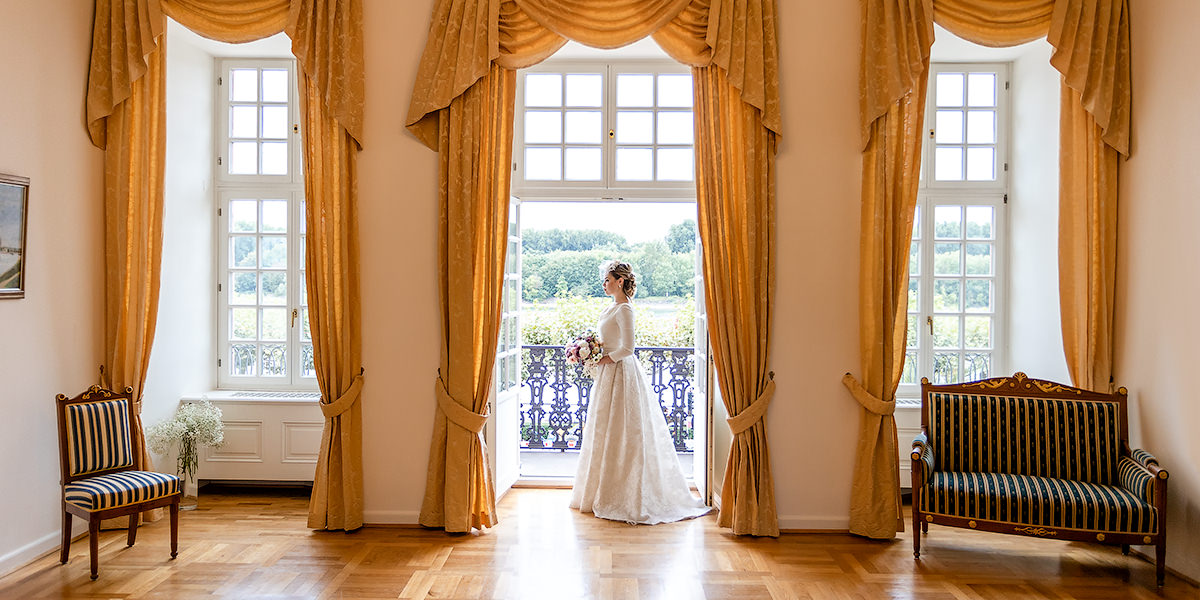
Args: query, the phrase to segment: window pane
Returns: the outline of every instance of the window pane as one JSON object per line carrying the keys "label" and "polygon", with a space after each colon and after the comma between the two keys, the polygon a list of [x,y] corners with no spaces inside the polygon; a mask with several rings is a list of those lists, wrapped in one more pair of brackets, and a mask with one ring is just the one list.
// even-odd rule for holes
{"label": "window pane", "polygon": [[958,354],[954,352],[948,353],[934,353],[934,368],[933,383],[938,384],[957,383],[959,378],[959,361]]}
{"label": "window pane", "polygon": [[920,275],[920,242],[916,241],[910,243],[909,272],[910,277]]}
{"label": "window pane", "polygon": [[989,181],[995,179],[995,152],[994,148],[967,148],[967,179],[973,181]]}
{"label": "window pane", "polygon": [[232,200],[230,203],[230,230],[234,232],[255,232],[257,229],[257,202],[254,200]]}
{"label": "window pane", "polygon": [[662,144],[693,144],[694,137],[693,132],[693,112],[658,112],[657,143]]}
{"label": "window pane", "polygon": [[692,90],[692,78],[690,74],[663,74],[658,76],[658,107],[691,107],[693,99]]}
{"label": "window pane", "polygon": [[992,244],[988,243],[968,243],[966,246],[966,273],[969,275],[993,275],[992,249]]}
{"label": "window pane", "polygon": [[262,87],[263,89],[262,100],[266,102],[288,102],[288,72],[284,69],[264,69],[262,72]]}
{"label": "window pane", "polygon": [[303,377],[315,377],[315,371],[313,347],[312,344],[305,344],[301,346],[302,358],[302,363],[301,368]]}
{"label": "window pane", "polygon": [[980,348],[987,349],[992,347],[991,336],[991,324],[992,318],[989,316],[965,316],[965,348]]}
{"label": "window pane", "polygon": [[963,179],[962,152],[962,148],[943,148],[939,147],[935,151],[934,165],[935,175],[935,179],[941,181],[959,181]]}
{"label": "window pane", "polygon": [[673,148],[671,149],[658,149],[657,154],[657,179],[663,181],[691,181],[694,177],[693,150],[689,148]]}
{"label": "window pane", "polygon": [[262,313],[263,327],[261,339],[278,341],[286,339],[288,323],[287,321],[288,311],[284,308],[262,308]]}
{"label": "window pane", "polygon": [[262,145],[262,173],[270,175],[286,175],[288,172],[288,144],[285,142],[264,142]]}
{"label": "window pane", "polygon": [[287,267],[287,238],[283,236],[263,236],[261,240],[262,256],[260,260],[260,266],[263,268],[277,268],[281,269]]}
{"label": "window pane", "polygon": [[968,143],[977,144],[992,144],[996,142],[995,128],[996,116],[995,111],[984,111],[975,110],[967,112],[967,139]]}
{"label": "window pane", "polygon": [[262,294],[261,303],[265,305],[285,305],[287,302],[287,275],[286,271],[265,271],[261,273],[261,284]]}
{"label": "window pane", "polygon": [[562,143],[562,113],[558,111],[526,111],[525,116],[525,142],[529,144],[540,144],[544,143],[553,144]]}
{"label": "window pane", "polygon": [[962,275],[961,258],[961,244],[957,243],[939,243],[935,245],[935,256],[934,275]]}
{"label": "window pane", "polygon": [[908,311],[915,312],[920,312],[920,280],[915,278],[909,280],[908,299]]}
{"label": "window pane", "polygon": [[654,76],[649,74],[618,74],[617,79],[617,107],[652,107],[654,103]]}
{"label": "window pane", "polygon": [[262,137],[272,139],[287,139],[289,130],[288,115],[288,108],[285,106],[268,106],[262,108],[263,114],[263,130]]}
{"label": "window pane", "polygon": [[974,107],[987,107],[996,106],[996,75],[993,73],[971,73],[968,77],[968,105]]}
{"label": "window pane", "polygon": [[935,206],[935,239],[962,239],[962,207],[958,206]]}
{"label": "window pane", "polygon": [[977,381],[990,377],[990,353],[965,353],[963,357],[963,373],[964,381]]}
{"label": "window pane", "polygon": [[954,110],[938,110],[936,114],[935,142],[941,144],[955,144],[962,143],[963,139],[963,115],[962,111]]}
{"label": "window pane", "polygon": [[919,348],[920,332],[919,333],[921,319],[919,314],[909,313],[907,316],[907,322],[906,347],[912,349]]}
{"label": "window pane", "polygon": [[937,279],[934,284],[934,310],[937,312],[961,312],[961,282],[956,279]]}
{"label": "window pane", "polygon": [[231,309],[231,339],[238,340],[256,340],[258,328],[257,317],[258,312],[256,308],[251,307],[249,308],[235,308]]}
{"label": "window pane", "polygon": [[571,106],[598,107],[602,106],[603,92],[603,77],[599,74],[567,74],[566,79],[566,105]]}
{"label": "window pane", "polygon": [[960,348],[960,323],[961,317],[956,315],[942,315],[933,317],[933,342],[935,348]]}
{"label": "window pane", "polygon": [[902,372],[901,383],[906,383],[913,384],[917,383],[917,362],[918,354],[915,352],[908,352],[905,356],[905,364]]}
{"label": "window pane", "polygon": [[561,162],[561,150],[557,148],[525,148],[525,179],[534,180],[552,181],[561,180],[562,167]]}
{"label": "window pane", "polygon": [[231,239],[231,266],[242,268],[252,268],[257,267],[257,241],[255,237],[249,236],[233,236]]}
{"label": "window pane", "polygon": [[254,138],[258,137],[258,124],[257,122],[258,114],[256,106],[232,106],[230,113],[230,136],[234,138]]}
{"label": "window pane", "polygon": [[525,105],[531,107],[557,107],[562,105],[562,76],[558,74],[536,73],[527,73],[525,81]]}
{"label": "window pane", "polygon": [[302,339],[309,342],[312,338],[311,333],[309,315],[309,309],[304,307],[301,311],[302,331]]}
{"label": "window pane", "polygon": [[598,111],[572,111],[565,114],[565,139],[566,143],[600,144],[603,140],[602,123],[602,113]]}
{"label": "window pane", "polygon": [[231,72],[231,100],[238,101],[254,102],[258,101],[258,71],[255,69],[233,69]]}
{"label": "window pane", "polygon": [[286,346],[282,344],[264,344],[262,347],[262,375],[277,377],[286,376]]}
{"label": "window pane", "polygon": [[286,232],[288,220],[288,204],[286,200],[264,200],[262,203],[263,223],[263,232]]}
{"label": "window pane", "polygon": [[616,179],[627,181],[647,181],[652,179],[653,169],[653,157],[652,150],[648,148],[618,148],[616,152]]}
{"label": "window pane", "polygon": [[233,375],[246,376],[251,376],[255,374],[257,349],[255,344],[232,344],[230,351],[230,372]]}
{"label": "window pane", "polygon": [[937,106],[942,107],[955,107],[963,105],[964,91],[964,78],[962,73],[938,73],[936,79],[936,96]]}
{"label": "window pane", "polygon": [[993,208],[989,206],[971,206],[966,208],[966,237],[969,239],[993,239],[993,234],[992,226],[993,218]]}
{"label": "window pane", "polygon": [[640,111],[636,112],[628,111],[621,111],[617,113],[616,134],[616,143],[621,144],[648,144],[653,143],[654,124],[654,113]]}
{"label": "window pane", "polygon": [[919,205],[914,207],[913,234],[912,239],[917,240],[921,238],[921,208]]}
{"label": "window pane", "polygon": [[992,285],[990,280],[982,279],[968,279],[965,283],[965,308],[967,312],[992,312]]}
{"label": "window pane", "polygon": [[602,170],[601,168],[602,162],[601,148],[569,148],[565,150],[565,179],[572,181],[600,181]]}
{"label": "window pane", "polygon": [[257,291],[257,274],[254,272],[233,272],[230,277],[229,304],[256,304],[258,300]]}
{"label": "window pane", "polygon": [[229,165],[229,174],[258,174],[258,146],[256,142],[232,142],[231,147]]}

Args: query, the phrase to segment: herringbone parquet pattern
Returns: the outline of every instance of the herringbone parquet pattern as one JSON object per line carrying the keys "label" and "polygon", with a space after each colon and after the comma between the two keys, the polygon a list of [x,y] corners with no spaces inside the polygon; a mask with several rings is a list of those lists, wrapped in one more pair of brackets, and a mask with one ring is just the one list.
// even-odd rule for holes
{"label": "herringbone parquet pattern", "polygon": [[168,526],[163,520],[141,528],[136,546],[126,548],[124,531],[102,532],[99,580],[89,581],[86,539],[73,544],[70,563],[59,565],[56,551],[0,580],[0,598],[235,598],[570,599],[574,598],[841,599],[921,598],[936,599],[1081,599],[1198,598],[1200,590],[1170,575],[1161,593],[1155,590],[1153,565],[1114,548],[932,527],[919,561],[913,561],[908,533],[893,542],[870,541],[846,535],[790,534],[777,539],[739,539],[716,527],[714,517],[650,527],[603,521],[568,510],[566,490],[514,490],[500,504],[502,523],[488,532],[458,535],[413,528],[370,527],[351,534],[311,531],[306,528],[307,496],[283,491],[228,489],[215,493],[205,489],[199,510],[181,514],[179,558],[169,561]]}

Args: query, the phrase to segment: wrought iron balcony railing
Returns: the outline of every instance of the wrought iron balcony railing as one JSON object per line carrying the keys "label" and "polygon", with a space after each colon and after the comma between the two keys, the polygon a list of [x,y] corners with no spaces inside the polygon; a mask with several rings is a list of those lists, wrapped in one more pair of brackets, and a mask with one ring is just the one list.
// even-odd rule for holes
{"label": "wrought iron balcony railing", "polygon": [[[524,449],[577,450],[582,447],[582,434],[592,390],[593,381],[584,371],[582,366],[567,363],[561,346],[525,345],[522,349],[523,380],[521,394],[521,444]],[[694,399],[694,365],[692,348],[638,347],[634,351],[650,380],[651,395],[656,398],[666,420],[677,453],[692,451]]]}

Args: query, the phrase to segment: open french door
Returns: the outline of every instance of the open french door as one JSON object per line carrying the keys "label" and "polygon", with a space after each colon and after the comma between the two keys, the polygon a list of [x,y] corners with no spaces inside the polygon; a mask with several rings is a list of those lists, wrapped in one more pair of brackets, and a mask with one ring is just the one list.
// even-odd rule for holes
{"label": "open french door", "polygon": [[693,479],[702,499],[709,505],[712,501],[711,470],[712,411],[709,392],[712,376],[709,355],[706,303],[704,284],[702,256],[703,249],[697,233],[696,238],[694,292],[695,303],[694,358],[693,451]]}
{"label": "open french door", "polygon": [[521,274],[520,199],[512,197],[509,210],[507,253],[504,276],[501,323],[494,369],[491,404],[492,410],[485,431],[496,496],[498,501],[518,479],[520,471],[520,431],[521,341],[520,315],[521,297]]}

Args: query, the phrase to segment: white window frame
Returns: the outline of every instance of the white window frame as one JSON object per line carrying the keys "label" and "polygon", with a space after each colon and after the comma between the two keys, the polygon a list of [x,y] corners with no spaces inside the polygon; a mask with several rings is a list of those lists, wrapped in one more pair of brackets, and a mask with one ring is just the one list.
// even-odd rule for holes
{"label": "white window frame", "polygon": [[[1007,296],[1009,276],[1007,268],[1009,159],[1008,152],[1012,126],[1009,67],[1008,63],[933,63],[931,70],[923,139],[921,176],[913,229],[919,228],[921,238],[913,242],[920,245],[919,262],[909,268],[919,279],[919,307],[908,306],[909,336],[915,332],[917,338],[917,371],[906,383],[902,377],[896,397],[908,399],[919,398],[922,376],[934,381],[934,359],[933,336],[928,319],[938,315],[958,314],[963,317],[988,313],[992,318],[989,378],[1007,373]],[[936,74],[943,72],[994,72],[997,76],[996,181],[935,181],[933,177],[935,121],[936,109]],[[966,312],[966,288],[960,288],[960,310],[956,312],[935,311],[934,284],[938,276],[934,274],[935,252],[935,207],[941,205],[988,206],[993,208],[992,313]],[[960,347],[955,350],[961,354],[970,352],[961,341],[965,339],[965,317],[960,322]],[[966,281],[966,249],[964,245],[962,259],[963,270],[958,279]],[[958,379],[964,380],[961,360]],[[905,351],[914,350],[911,338]],[[966,238],[964,210],[964,244],[972,241]]]}
{"label": "white window frame", "polygon": [[[254,390],[317,390],[316,375],[303,375],[303,345],[311,346],[312,341],[302,339],[308,315],[304,262],[305,245],[304,184],[301,169],[301,142],[299,104],[295,61],[287,59],[233,59],[217,58],[216,62],[215,145],[217,149],[214,182],[217,215],[216,240],[217,255],[215,279],[218,296],[215,335],[218,354],[216,363],[218,388],[223,389]],[[286,305],[256,304],[259,326],[261,330],[263,308],[285,308],[287,315],[287,338],[285,344],[287,359],[285,376],[233,375],[232,345],[241,341],[232,339],[231,307],[232,273],[252,271],[229,267],[232,236],[247,234],[231,231],[230,202],[236,199],[253,199],[259,201],[257,254],[261,254],[262,199],[287,200],[287,265],[286,269],[287,291]],[[232,175],[228,173],[227,155],[230,144],[230,126],[229,71],[234,68],[287,69],[289,86],[288,175]],[[258,368],[261,368],[261,349],[256,349]],[[261,282],[255,287],[261,293]],[[248,343],[262,344],[260,340]]]}
{"label": "white window frame", "polygon": [[[681,181],[650,181],[624,182],[616,180],[616,76],[620,74],[640,73],[653,74],[692,74],[689,67],[669,60],[657,59],[627,59],[607,61],[585,60],[552,60],[518,71],[514,120],[514,145],[511,186],[512,194],[526,200],[581,199],[621,199],[626,200],[675,198],[695,200],[694,168],[692,179]],[[600,146],[603,164],[600,181],[545,181],[525,179],[525,75],[530,73],[559,73],[564,74],[597,73],[603,75],[603,107],[590,109],[602,111],[602,138]],[[676,112],[693,112],[696,107],[676,108],[654,106],[644,109],[655,113]],[[650,144],[646,147],[691,147],[695,162],[694,143],[690,146]]]}

